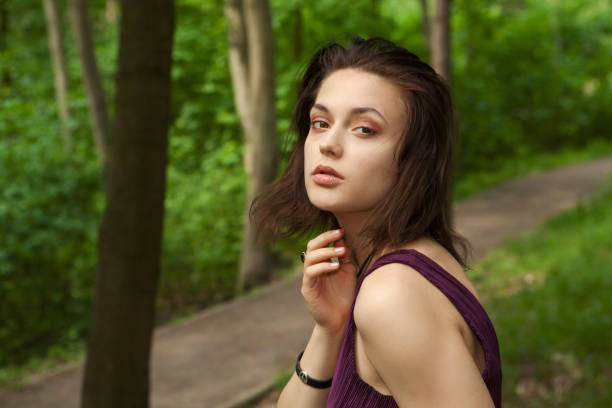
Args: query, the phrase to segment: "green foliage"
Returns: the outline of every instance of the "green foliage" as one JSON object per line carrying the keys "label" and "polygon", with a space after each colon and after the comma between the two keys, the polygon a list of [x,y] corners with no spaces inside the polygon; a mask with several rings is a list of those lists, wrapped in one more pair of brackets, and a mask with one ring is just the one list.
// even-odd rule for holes
{"label": "green foliage", "polygon": [[498,2],[480,1],[478,7],[472,2],[459,2],[453,6],[462,11],[454,15],[453,59],[455,63],[453,86],[458,109],[460,132],[458,162],[460,173],[495,168],[491,163],[500,158],[523,157],[534,153],[556,151],[561,148],[583,146],[591,138],[611,138],[604,118],[609,117],[612,77],[608,67],[612,65],[612,56],[609,52],[612,26],[612,7],[603,3],[538,1],[518,2],[512,1]]}
{"label": "green foliage", "polygon": [[464,171],[454,187],[454,198],[460,200],[481,191],[494,187],[500,183],[519,176],[523,176],[547,169],[605,156],[612,155],[612,140],[593,138],[586,142],[585,146],[579,149],[565,146],[554,152],[539,152],[528,155],[503,157],[496,161],[496,165],[493,169]]}
{"label": "green foliage", "polygon": [[612,402],[608,382],[604,380],[611,370],[612,319],[609,312],[612,308],[612,300],[609,295],[612,290],[612,178],[610,185],[591,203],[566,212],[541,226],[525,237],[511,242],[490,254],[474,271],[478,286],[489,296],[488,309],[494,321],[500,343],[504,377],[504,394],[506,399],[517,406],[540,407],[544,406],[565,407],[581,406],[598,407],[610,406]]}
{"label": "green foliage", "polygon": [[214,155],[216,149],[224,149],[223,143],[232,140],[236,142],[240,141],[239,122],[234,106],[229,67],[226,31],[222,0],[206,1],[182,0],[177,2],[177,14],[173,56],[172,79],[173,83],[172,108],[173,121],[171,130],[172,148],[170,152],[170,165],[185,174],[202,172],[201,162],[203,157],[210,153]]}
{"label": "green foliage", "polygon": [[[236,262],[239,258],[241,246],[242,215],[244,204],[244,173],[242,165],[242,145],[234,141],[229,141],[223,144],[223,148],[216,150],[201,161],[199,171],[189,174],[182,173],[173,166],[169,168],[166,204],[166,215],[164,236],[163,271],[158,302],[161,309],[158,317],[163,320],[164,315],[195,308],[199,309],[207,305],[227,299],[234,293]],[[176,138],[171,141],[172,150],[182,149],[179,145],[184,139]]]}
{"label": "green foliage", "polygon": [[46,132],[42,131],[34,140],[24,135],[3,144],[0,154],[0,195],[0,223],[3,232],[0,237],[0,319],[3,323],[0,327],[0,366],[22,362],[48,347],[59,343],[68,345],[81,339],[85,332],[89,315],[91,291],[95,267],[96,224],[100,213],[100,176],[96,167],[82,155],[69,155],[62,150],[61,144]]}
{"label": "green foliage", "polygon": [[53,86],[53,78],[40,2],[26,1],[18,6],[13,2],[9,10],[9,40],[0,57],[0,68],[8,70],[11,81],[8,85],[0,87],[0,197],[0,318],[0,383],[12,377],[20,366],[39,366],[41,357],[55,356],[62,359],[73,350],[80,348],[88,327],[96,260],[97,227],[103,203],[101,178],[92,143],[82,89],[72,89],[70,102],[73,117],[69,125],[73,132],[74,144],[72,152],[65,152],[61,138]]}

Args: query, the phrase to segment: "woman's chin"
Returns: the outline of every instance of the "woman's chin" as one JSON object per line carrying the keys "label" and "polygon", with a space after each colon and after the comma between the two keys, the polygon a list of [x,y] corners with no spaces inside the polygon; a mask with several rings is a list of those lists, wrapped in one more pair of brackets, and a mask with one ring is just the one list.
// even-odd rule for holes
{"label": "woman's chin", "polygon": [[332,202],[324,200],[311,200],[312,205],[321,210],[332,213],[336,215],[350,212],[354,212],[356,209],[345,203]]}
{"label": "woman's chin", "polygon": [[336,203],[323,200],[310,200],[312,205],[320,210],[329,212],[333,213],[340,212],[347,206],[339,203]]}

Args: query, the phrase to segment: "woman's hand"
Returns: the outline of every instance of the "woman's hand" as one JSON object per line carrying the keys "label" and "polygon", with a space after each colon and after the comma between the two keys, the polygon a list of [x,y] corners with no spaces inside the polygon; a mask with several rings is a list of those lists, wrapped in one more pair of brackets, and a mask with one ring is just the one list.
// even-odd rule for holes
{"label": "woman's hand", "polygon": [[[357,269],[350,259],[350,252],[342,239],[343,230],[331,230],[323,233],[313,239],[308,243],[304,261],[303,279],[301,292],[307,304],[309,310],[318,325],[329,334],[334,335],[341,333],[347,321],[354,296]],[[332,263],[330,258],[337,257],[340,263]],[[333,247],[327,247],[331,242],[335,243]]]}

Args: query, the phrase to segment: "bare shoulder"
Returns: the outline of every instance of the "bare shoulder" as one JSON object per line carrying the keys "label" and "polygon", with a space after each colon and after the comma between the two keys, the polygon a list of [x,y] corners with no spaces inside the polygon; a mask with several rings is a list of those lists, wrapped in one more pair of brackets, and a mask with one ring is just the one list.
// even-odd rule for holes
{"label": "bare shoulder", "polygon": [[[444,295],[418,272],[408,265],[397,263],[390,263],[379,268],[365,278],[358,293],[353,314],[356,325],[359,331],[375,331],[391,324],[397,324],[397,321],[410,321],[413,327],[426,325],[433,329],[442,329],[442,326],[452,326],[452,320],[447,316],[443,306],[445,300]],[[424,333],[423,329],[418,332]]]}
{"label": "bare shoulder", "polygon": [[479,407],[490,406],[491,401],[473,357],[464,340],[457,312],[442,292],[417,271],[407,265],[398,262],[381,266],[365,278],[358,293],[353,314],[355,323],[367,358],[384,384],[390,391],[400,406],[466,406]]}
{"label": "bare shoulder", "polygon": [[[388,302],[392,301],[399,302],[405,307],[409,307],[424,312],[426,320],[434,317],[451,316],[454,322],[463,325],[463,320],[446,296],[420,273],[410,266],[400,263],[392,263],[380,267],[364,279],[356,301],[354,317],[356,322],[362,314],[367,313],[366,309],[374,310],[377,306],[372,303],[378,303],[379,308],[381,301]],[[455,278],[473,294],[478,301],[480,301],[478,294],[462,266],[443,246],[431,239],[421,238],[400,249],[413,249],[433,261]]]}
{"label": "bare shoulder", "polygon": [[[428,377],[426,372],[431,366],[431,356],[436,355],[445,345],[440,343],[443,338],[445,343],[452,342],[459,348],[463,342],[460,329],[452,309],[447,306],[448,301],[442,293],[424,277],[410,266],[399,263],[392,263],[382,266],[365,278],[358,293],[353,314],[358,335],[362,340],[367,356],[387,388],[392,389],[388,379],[400,377],[405,384]],[[411,370],[402,370],[400,366],[388,365],[384,362],[404,360],[404,367],[411,367]],[[385,367],[390,368],[385,379]],[[419,373],[420,378],[413,378],[414,373]]]}

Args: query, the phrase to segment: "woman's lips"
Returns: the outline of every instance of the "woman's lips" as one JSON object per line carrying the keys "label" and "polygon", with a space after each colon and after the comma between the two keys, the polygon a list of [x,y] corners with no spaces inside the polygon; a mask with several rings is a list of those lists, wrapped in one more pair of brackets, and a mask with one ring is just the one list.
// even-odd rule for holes
{"label": "woman's lips", "polygon": [[342,175],[337,172],[334,168],[328,166],[322,165],[318,165],[311,174],[313,178],[314,182],[320,185],[328,186],[335,185],[341,183],[343,179]]}
{"label": "woman's lips", "polygon": [[320,173],[317,173],[312,176],[315,183],[316,183],[320,185],[335,185],[340,183],[344,180],[340,178],[332,175]]}

